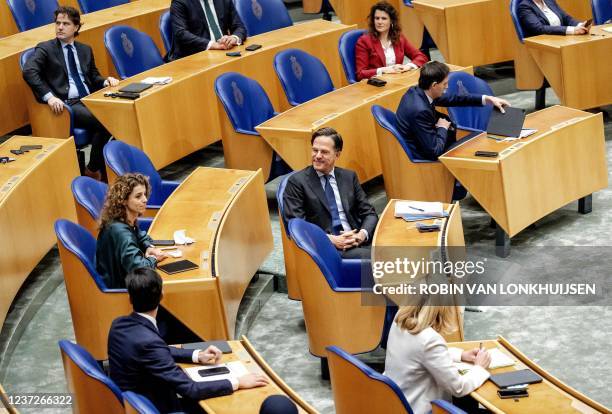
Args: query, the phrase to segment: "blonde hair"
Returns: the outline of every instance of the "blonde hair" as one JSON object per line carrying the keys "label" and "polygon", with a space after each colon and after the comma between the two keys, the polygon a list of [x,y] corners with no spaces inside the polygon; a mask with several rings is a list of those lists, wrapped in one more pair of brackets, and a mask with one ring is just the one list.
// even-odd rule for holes
{"label": "blonde hair", "polygon": [[118,177],[112,186],[108,190],[100,216],[100,230],[106,226],[117,220],[127,223],[126,203],[130,195],[136,186],[140,185],[144,185],[147,198],[149,198],[151,189],[148,178],[142,174],[136,173],[129,173]]}
{"label": "blonde hair", "polygon": [[455,324],[453,319],[455,315],[455,306],[434,306],[426,304],[413,305],[401,307],[397,313],[395,321],[401,329],[406,330],[412,334],[417,334],[429,327],[440,333],[449,333],[453,331]]}

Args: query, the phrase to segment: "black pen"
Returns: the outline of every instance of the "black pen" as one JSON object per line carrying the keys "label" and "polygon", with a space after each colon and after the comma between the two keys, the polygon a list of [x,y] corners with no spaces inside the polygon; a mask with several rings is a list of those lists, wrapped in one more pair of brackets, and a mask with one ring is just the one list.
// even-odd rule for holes
{"label": "black pen", "polygon": [[415,207],[411,206],[407,206],[410,208],[418,211],[424,212],[425,210]]}

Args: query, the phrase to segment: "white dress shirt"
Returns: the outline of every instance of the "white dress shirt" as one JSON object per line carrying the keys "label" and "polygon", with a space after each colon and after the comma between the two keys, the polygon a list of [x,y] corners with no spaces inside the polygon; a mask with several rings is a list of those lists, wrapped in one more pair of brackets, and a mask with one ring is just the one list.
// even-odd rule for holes
{"label": "white dress shirt", "polygon": [[[205,20],[206,18],[206,13],[205,8],[204,1],[207,1],[210,8],[213,13],[213,17],[217,25],[220,29],[223,35],[223,29],[219,23],[217,15],[213,0],[200,0],[201,6],[204,12]],[[211,45],[219,39],[215,39],[215,36],[212,30],[211,26],[207,21],[207,25],[209,29],[209,36],[210,40],[207,46],[207,50],[210,49]],[[237,45],[241,45],[241,39],[235,35],[230,35],[237,39]]]}
{"label": "white dress shirt", "polygon": [[431,412],[431,401],[437,399],[450,400],[450,395],[461,397],[466,395],[478,388],[489,378],[489,372],[483,368],[477,365],[461,376],[453,362],[460,362],[462,350],[457,348],[448,348],[446,342],[442,336],[430,327],[415,335],[403,330],[394,322],[390,330],[388,340],[384,374],[394,381],[400,388],[404,394],[415,414],[425,414]]}

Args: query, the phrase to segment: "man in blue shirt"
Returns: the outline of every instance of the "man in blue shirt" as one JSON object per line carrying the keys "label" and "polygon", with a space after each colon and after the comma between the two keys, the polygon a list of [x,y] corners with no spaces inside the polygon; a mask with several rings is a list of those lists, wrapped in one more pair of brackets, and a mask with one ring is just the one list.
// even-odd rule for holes
{"label": "man in blue shirt", "polygon": [[102,125],[83,104],[80,99],[106,86],[116,86],[119,81],[113,77],[103,78],[96,67],[92,50],[90,46],[75,41],[81,26],[80,14],[75,8],[61,6],[55,12],[55,28],[56,38],[37,45],[33,54],[24,66],[23,77],[31,88],[37,100],[42,103],[47,103],[54,114],[60,114],[67,105],[71,107],[74,118],[74,127],[89,130],[92,134],[92,145],[90,159],[84,174],[101,180],[104,163],[102,148],[111,136]]}

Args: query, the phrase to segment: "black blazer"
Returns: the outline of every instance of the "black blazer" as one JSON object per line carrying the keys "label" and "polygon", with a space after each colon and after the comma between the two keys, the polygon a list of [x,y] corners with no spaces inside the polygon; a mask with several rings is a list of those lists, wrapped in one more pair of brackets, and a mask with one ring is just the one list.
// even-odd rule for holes
{"label": "black blazer", "polygon": [[[61,44],[57,38],[37,44],[33,54],[26,63],[23,70],[23,77],[31,88],[37,100],[42,103],[43,96],[50,92],[56,97],[64,101],[68,98],[69,85],[67,68]],[[100,74],[96,66],[91,46],[75,41],[74,45],[88,90],[92,93],[102,88],[105,80]]]}
{"label": "black blazer", "polygon": [[[167,56],[167,60],[173,60],[206,50],[210,39],[209,29],[204,11],[201,4],[200,0],[172,0],[170,8],[170,12],[173,36],[172,46]],[[243,43],[247,36],[245,27],[238,15],[232,0],[214,0],[215,9],[217,17],[222,33],[226,35],[236,35]]]}
{"label": "black blazer", "polygon": [[173,412],[182,410],[177,394],[195,401],[211,397],[229,395],[234,391],[230,380],[225,380],[206,382],[194,382],[175,362],[191,362],[193,350],[181,349],[167,345],[151,322],[140,315],[133,313],[131,315],[117,318],[113,322],[109,333],[108,346],[110,377],[123,392],[132,391],[143,395],[149,399],[161,413]]}
{"label": "black blazer", "polygon": [[544,14],[536,4],[531,0],[520,0],[518,6],[518,17],[525,37],[527,37],[545,34],[565,35],[567,26],[575,26],[580,23],[569,15],[559,7],[555,0],[544,0],[545,4],[560,18],[561,26],[552,26]]}
{"label": "black blazer", "polygon": [[[319,226],[328,234],[332,233],[332,219],[321,182],[314,168],[310,166],[290,176],[283,197],[285,219],[300,218]],[[346,217],[352,229],[365,229],[368,233],[368,242],[371,242],[378,221],[378,217],[372,205],[369,203],[354,171],[336,167],[334,172]]]}
{"label": "black blazer", "polygon": [[482,95],[469,94],[465,95],[444,95],[434,101],[430,104],[424,90],[414,85],[403,96],[396,112],[397,128],[416,159],[434,161],[445,152],[451,142],[447,142],[448,136],[448,130],[444,128],[436,128],[436,124],[439,118],[447,116],[436,111],[434,106],[482,106]]}

